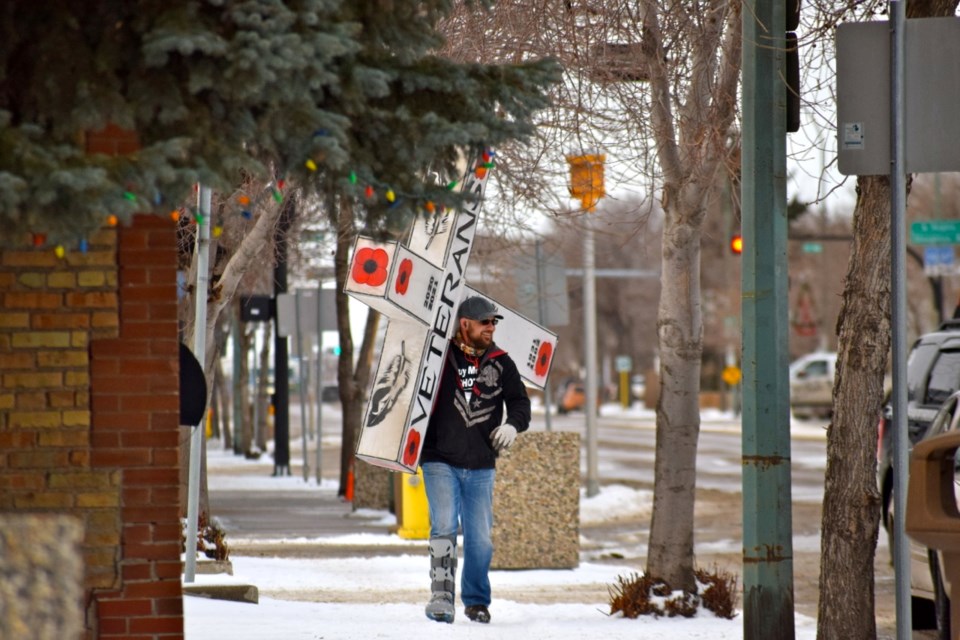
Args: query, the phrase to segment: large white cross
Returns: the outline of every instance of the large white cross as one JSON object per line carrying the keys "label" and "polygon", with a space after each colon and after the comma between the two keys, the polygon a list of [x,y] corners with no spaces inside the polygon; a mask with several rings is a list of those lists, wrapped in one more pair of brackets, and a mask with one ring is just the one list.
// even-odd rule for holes
{"label": "large white cross", "polygon": [[[461,192],[474,195],[461,209],[429,212],[417,220],[408,247],[396,242],[381,243],[359,235],[355,243],[351,268],[343,291],[383,314],[388,321],[380,359],[372,384],[355,455],[369,463],[398,471],[416,472],[424,437],[437,393],[448,344],[457,327],[456,314],[461,300],[475,294],[490,299],[466,284],[465,275],[476,231],[483,193],[491,164],[491,152],[484,152],[476,159],[462,183]],[[557,343],[557,335],[496,302],[503,317],[496,335],[496,345],[510,354],[525,381],[537,388],[544,389]]]}

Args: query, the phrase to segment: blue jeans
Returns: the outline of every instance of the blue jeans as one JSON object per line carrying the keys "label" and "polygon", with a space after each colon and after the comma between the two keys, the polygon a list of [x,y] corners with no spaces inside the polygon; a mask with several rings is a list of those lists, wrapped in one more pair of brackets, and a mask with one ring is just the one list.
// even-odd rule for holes
{"label": "blue jeans", "polygon": [[422,465],[431,523],[431,538],[457,535],[458,521],[462,525],[463,537],[463,559],[461,575],[461,600],[465,606],[480,605],[488,606],[491,601],[491,591],[488,573],[493,553],[491,530],[493,522],[493,508],[492,504],[495,473],[494,469],[466,469],[455,467],[439,462],[429,462]]}

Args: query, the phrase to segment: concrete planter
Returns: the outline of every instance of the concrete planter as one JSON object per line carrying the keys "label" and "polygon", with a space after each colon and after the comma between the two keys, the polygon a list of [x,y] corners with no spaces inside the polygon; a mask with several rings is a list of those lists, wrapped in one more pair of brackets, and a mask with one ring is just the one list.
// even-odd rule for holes
{"label": "concrete planter", "polygon": [[519,435],[513,447],[501,456],[498,462],[494,499],[494,526],[492,535],[495,552],[491,566],[495,569],[570,569],[579,565],[579,541],[580,441],[579,434],[554,432],[527,432]]}
{"label": "concrete planter", "polygon": [[80,551],[83,535],[83,525],[79,519],[64,515],[3,514],[0,518],[0,638],[77,638],[83,636],[83,563]]}

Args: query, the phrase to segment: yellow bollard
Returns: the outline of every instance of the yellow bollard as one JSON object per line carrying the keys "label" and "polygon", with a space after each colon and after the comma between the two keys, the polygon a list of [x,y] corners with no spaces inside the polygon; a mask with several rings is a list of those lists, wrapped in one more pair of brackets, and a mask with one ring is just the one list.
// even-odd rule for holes
{"label": "yellow bollard", "polygon": [[402,539],[429,539],[430,531],[429,511],[422,471],[418,466],[417,474],[401,474],[402,481],[399,526],[397,533]]}

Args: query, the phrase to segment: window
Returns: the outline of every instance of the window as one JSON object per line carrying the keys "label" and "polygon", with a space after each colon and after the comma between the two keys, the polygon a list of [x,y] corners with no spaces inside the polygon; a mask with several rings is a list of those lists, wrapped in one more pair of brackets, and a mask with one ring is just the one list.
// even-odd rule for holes
{"label": "window", "polygon": [[960,351],[942,351],[931,371],[929,381],[923,404],[939,405],[946,401],[953,392],[960,388]]}
{"label": "window", "polygon": [[824,360],[815,360],[806,365],[802,371],[802,375],[799,377],[808,378],[822,377],[828,375],[828,363]]}
{"label": "window", "polygon": [[920,400],[923,387],[926,381],[926,374],[930,370],[931,364],[938,354],[938,345],[934,344],[919,344],[911,352],[908,359],[907,368],[907,387],[908,401],[916,401]]}

